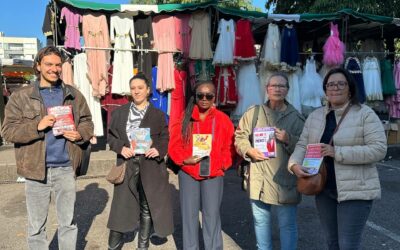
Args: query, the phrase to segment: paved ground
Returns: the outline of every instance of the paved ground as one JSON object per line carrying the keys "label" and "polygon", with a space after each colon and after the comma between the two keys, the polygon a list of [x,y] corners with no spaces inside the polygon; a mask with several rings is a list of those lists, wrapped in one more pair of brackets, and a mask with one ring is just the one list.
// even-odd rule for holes
{"label": "paved ground", "polygon": [[[400,249],[400,211],[399,207],[400,179],[400,161],[389,161],[379,167],[383,191],[382,200],[376,201],[365,231],[363,242],[363,249],[374,250],[391,250]],[[106,226],[112,197],[112,185],[108,184],[104,179],[100,178],[82,179],[77,180],[77,202],[76,207],[79,232],[78,249],[106,249],[108,234]],[[224,197],[222,207],[222,221],[224,244],[224,249],[255,249],[255,239],[248,200],[244,192],[240,190],[240,180],[236,175],[235,170],[230,170],[227,174],[224,184]],[[26,249],[25,237],[26,219],[26,213],[24,193],[24,184],[20,183],[0,184],[0,223],[5,230],[0,230],[0,249]],[[312,197],[304,197],[298,211],[299,235],[298,249],[316,250],[324,249],[324,242]],[[178,199],[178,190],[177,179],[175,175],[171,175],[170,181],[175,207],[174,215],[175,227],[175,233],[164,242],[154,240],[150,249],[182,249],[182,237]],[[51,249],[57,249],[56,231],[57,225],[54,208],[51,207],[47,231]],[[134,249],[137,243],[133,233],[125,236],[126,243],[123,249]],[[279,249],[278,232],[275,224],[274,229],[274,239],[275,249]]]}
{"label": "paved ground", "polygon": [[[107,183],[103,177],[114,162],[115,154],[107,150],[103,150],[92,153],[88,177],[77,179],[77,193],[76,214],[79,231],[79,236],[77,249],[106,249],[108,236],[108,231],[106,227],[112,196],[113,185]],[[374,206],[365,230],[363,241],[363,249],[372,250],[394,250],[400,249],[400,176],[400,156],[397,149],[388,153],[387,159],[392,158],[391,160],[380,163],[378,167],[382,186],[382,199],[374,202]],[[0,223],[2,230],[0,230],[0,249],[26,249],[26,214],[24,190],[24,184],[14,182],[17,178],[13,148],[9,145],[0,147]],[[224,181],[224,195],[222,207],[222,224],[224,244],[224,249],[255,249],[255,239],[250,208],[247,196],[240,188],[240,178],[236,176],[235,170],[229,170]],[[325,249],[324,241],[314,203],[313,197],[304,197],[298,209],[298,216],[299,234],[298,249],[311,250]],[[179,189],[176,175],[170,174],[170,186],[174,201],[174,209],[175,233],[164,241],[154,239],[150,249],[182,249],[182,232],[178,197]],[[50,249],[57,249],[57,238],[56,234],[57,224],[53,205],[51,207],[48,222],[47,232],[50,243]],[[125,236],[125,244],[124,249],[134,249],[137,244],[134,233]],[[275,220],[273,234],[275,249],[279,249],[279,233]]]}

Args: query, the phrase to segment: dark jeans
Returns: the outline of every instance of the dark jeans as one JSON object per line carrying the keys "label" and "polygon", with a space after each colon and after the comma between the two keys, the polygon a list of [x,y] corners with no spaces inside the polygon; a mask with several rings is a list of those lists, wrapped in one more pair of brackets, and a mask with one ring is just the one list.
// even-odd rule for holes
{"label": "dark jeans", "polygon": [[316,196],[315,200],[321,223],[327,242],[329,250],[355,250],[360,249],[362,234],[372,207],[372,200],[353,200],[338,202],[334,194],[326,190],[323,191],[323,192]]}

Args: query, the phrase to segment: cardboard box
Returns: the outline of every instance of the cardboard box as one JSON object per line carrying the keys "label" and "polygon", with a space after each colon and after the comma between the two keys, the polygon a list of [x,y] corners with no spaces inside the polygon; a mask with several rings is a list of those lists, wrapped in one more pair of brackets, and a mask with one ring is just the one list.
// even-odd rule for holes
{"label": "cardboard box", "polygon": [[400,130],[399,132],[400,124],[400,120],[395,121],[397,122],[391,123],[390,124],[390,131],[389,129],[388,134],[387,143],[390,144],[400,144]]}

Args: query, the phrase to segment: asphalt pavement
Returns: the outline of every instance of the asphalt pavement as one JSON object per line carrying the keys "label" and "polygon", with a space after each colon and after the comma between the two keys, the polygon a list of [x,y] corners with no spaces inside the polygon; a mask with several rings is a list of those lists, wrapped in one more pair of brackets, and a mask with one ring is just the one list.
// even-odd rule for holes
{"label": "asphalt pavement", "polygon": [[[400,160],[391,160],[380,164],[378,168],[380,175],[382,187],[382,199],[375,201],[363,237],[362,249],[371,250],[395,250],[400,249],[400,210],[399,206],[400,180]],[[106,182],[103,176],[93,176],[88,178],[81,178],[77,180],[76,218],[79,230],[77,249],[107,249],[108,230],[106,226],[112,199],[112,185]],[[235,170],[229,170],[224,180],[224,196],[221,211],[224,249],[255,249],[255,238],[249,202],[245,192],[240,189],[240,178],[236,176]],[[27,249],[26,240],[26,212],[24,192],[24,184],[11,182],[7,184],[0,184],[0,224],[3,230],[0,230],[0,249]],[[298,208],[298,224],[299,234],[298,249],[313,250],[326,249],[313,198],[305,196]],[[176,175],[170,174],[170,186],[174,202],[174,211],[175,233],[166,239],[153,238],[150,249],[182,249],[182,231],[180,219],[179,200],[179,189]],[[53,204],[50,209],[47,225],[47,233],[50,244],[50,249],[57,249],[57,238],[56,234],[57,222]],[[134,231],[124,236],[124,249],[135,249],[137,242]],[[273,229],[274,249],[279,249],[279,233],[275,218]]]}

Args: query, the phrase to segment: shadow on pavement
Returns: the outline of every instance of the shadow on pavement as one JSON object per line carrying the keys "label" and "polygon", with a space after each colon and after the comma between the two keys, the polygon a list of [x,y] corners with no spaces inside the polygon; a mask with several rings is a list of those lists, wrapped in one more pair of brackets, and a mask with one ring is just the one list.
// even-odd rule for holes
{"label": "shadow on pavement", "polygon": [[226,172],[224,179],[224,194],[221,209],[222,231],[226,234],[242,249],[256,249],[255,238],[251,209],[247,193],[241,189],[241,178],[237,176],[236,169],[231,169]]}
{"label": "shadow on pavement", "polygon": [[[87,243],[86,239],[85,239],[96,216],[102,213],[105,208],[109,198],[109,196],[106,190],[102,188],[99,188],[99,183],[92,183],[87,185],[84,190],[77,192],[75,208],[75,217],[77,224],[78,230],[77,249],[85,249]],[[58,244],[57,233],[56,231],[49,246],[49,249],[58,249]]]}

